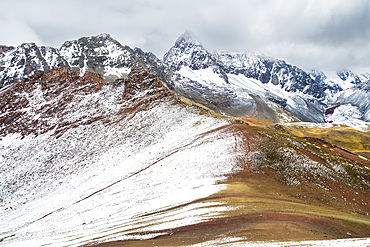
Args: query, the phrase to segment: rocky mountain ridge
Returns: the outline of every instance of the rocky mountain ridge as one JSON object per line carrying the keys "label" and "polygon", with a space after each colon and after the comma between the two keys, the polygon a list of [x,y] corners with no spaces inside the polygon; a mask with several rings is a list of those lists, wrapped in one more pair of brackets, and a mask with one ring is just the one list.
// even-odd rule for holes
{"label": "rocky mountain ridge", "polygon": [[179,37],[174,45],[164,56],[163,61],[175,72],[172,80],[178,92],[203,103],[209,107],[215,106],[224,114],[238,117],[247,116],[268,120],[273,122],[302,120],[318,122],[322,121],[322,109],[326,107],[322,102],[326,96],[320,84],[315,81],[301,69],[287,64],[283,61],[260,55],[241,53],[218,52],[210,53],[188,32]]}
{"label": "rocky mountain ridge", "polygon": [[275,85],[280,85],[286,92],[294,92],[299,91],[305,94],[311,95],[318,99],[323,99],[325,95],[321,88],[309,75],[299,68],[287,64],[283,61],[267,57],[263,55],[253,55],[245,53],[216,52],[210,53],[192,36],[190,32],[186,32],[178,38],[174,45],[164,56],[163,61],[171,66],[171,68],[178,71],[183,67],[188,67],[192,70],[198,70],[210,68],[216,73],[220,74],[220,77],[224,78],[227,83],[227,74],[232,74],[237,75],[242,74],[246,77],[258,80],[265,84],[271,81]]}
{"label": "rocky mountain ridge", "polygon": [[[117,41],[107,34],[96,35],[98,36],[87,37],[83,37],[77,40],[67,41],[59,48],[47,47],[43,46],[39,47],[33,43],[25,43],[17,47],[3,47],[0,56],[0,88],[14,81],[20,81],[30,76],[39,72],[48,72],[50,69],[58,67],[65,67],[70,70],[75,71],[82,75],[87,71],[99,73],[103,75],[105,80],[110,81],[114,81],[115,79],[125,77],[133,67],[149,70],[155,70],[152,59],[156,62],[153,54],[144,52],[138,48],[132,49],[127,46],[123,46]],[[141,60],[145,56],[145,61]]]}
{"label": "rocky mountain ridge", "polygon": [[[323,122],[326,118],[325,113],[326,109],[344,104],[350,104],[360,112],[360,117],[352,120],[361,121],[370,121],[370,105],[368,91],[361,89],[366,86],[370,78],[370,74],[356,75],[349,71],[343,71],[337,74],[336,78],[329,78],[323,73],[319,71],[306,72],[293,65],[289,65],[285,61],[272,58],[260,54],[229,52],[208,52],[191,32],[187,31],[177,39],[173,47],[164,55],[163,60],[158,59],[153,53],[143,51],[139,48],[132,49],[128,46],[124,46],[107,34],[81,38],[77,40],[67,41],[59,48],[45,47],[30,43],[23,44],[17,47],[8,47],[2,46],[0,50],[0,87],[15,81],[19,81],[36,73],[49,70],[58,67],[64,67],[81,75],[88,71],[101,74],[106,81],[111,82],[118,78],[125,78],[132,68],[140,68],[156,74],[172,89],[181,95],[189,98],[221,114],[237,117],[252,117],[275,122],[298,121]],[[356,92],[362,96],[361,100],[351,96]],[[348,115],[348,120],[353,119]]]}
{"label": "rocky mountain ridge", "polygon": [[[215,106],[225,114],[238,117],[243,116],[249,116],[275,122],[301,120],[299,121],[320,122],[326,121],[325,110],[331,107],[346,104],[350,104],[359,111],[359,118],[352,118],[352,114],[342,119],[358,121],[369,121],[369,94],[361,88],[370,80],[370,74],[356,75],[349,71],[338,72],[336,79],[329,80],[323,72],[317,71],[306,72],[281,60],[270,58],[260,54],[228,52],[208,52],[188,31],[178,38],[174,45],[164,56],[163,60],[173,70],[179,74],[172,80],[179,93],[202,102],[210,107]],[[348,97],[350,90],[362,91],[360,100]],[[223,107],[218,107],[219,103],[213,99],[216,94]]]}

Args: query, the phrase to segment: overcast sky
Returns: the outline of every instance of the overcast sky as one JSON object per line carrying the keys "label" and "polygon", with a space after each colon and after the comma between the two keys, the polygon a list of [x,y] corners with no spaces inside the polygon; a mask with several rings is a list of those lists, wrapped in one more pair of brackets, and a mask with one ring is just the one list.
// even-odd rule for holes
{"label": "overcast sky", "polygon": [[266,55],[281,59],[306,70],[319,69],[327,72],[346,68],[359,72],[370,72],[370,1],[366,0],[211,0],[90,0],[65,0],[61,1],[47,0],[0,0],[0,44],[16,46],[25,42],[34,42],[39,45],[60,47],[64,41],[76,39],[80,37],[108,33],[122,44],[152,52],[161,58],[185,30],[191,30],[208,50],[258,51]]}

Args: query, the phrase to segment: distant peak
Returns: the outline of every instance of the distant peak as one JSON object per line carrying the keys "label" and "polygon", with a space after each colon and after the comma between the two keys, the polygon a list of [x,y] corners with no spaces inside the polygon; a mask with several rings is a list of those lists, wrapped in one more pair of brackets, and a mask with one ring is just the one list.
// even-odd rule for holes
{"label": "distant peak", "polygon": [[189,30],[186,30],[181,36],[195,39],[195,36],[193,32]]}
{"label": "distant peak", "polygon": [[176,41],[175,46],[181,43],[190,43],[196,45],[200,45],[201,47],[201,44],[197,39],[193,33],[189,30],[186,30]]}
{"label": "distant peak", "polygon": [[76,40],[72,40],[66,41],[63,43],[61,47],[68,47],[74,44],[85,45],[91,44],[92,43],[96,43],[103,44],[108,41],[118,43],[118,41],[117,41],[110,36],[111,35],[106,33],[102,33],[94,36],[89,36],[81,37]]}
{"label": "distant peak", "polygon": [[104,33],[98,35],[95,37],[100,38],[109,38],[107,39],[111,38],[110,34]]}
{"label": "distant peak", "polygon": [[36,47],[36,44],[33,42],[28,42],[30,43],[25,43],[21,44],[21,47],[26,49],[30,49]]}
{"label": "distant peak", "polygon": [[82,37],[78,39],[79,41],[82,40],[94,41],[98,41],[113,40],[113,39],[110,35],[106,33],[101,33],[103,34],[99,34],[94,36]]}

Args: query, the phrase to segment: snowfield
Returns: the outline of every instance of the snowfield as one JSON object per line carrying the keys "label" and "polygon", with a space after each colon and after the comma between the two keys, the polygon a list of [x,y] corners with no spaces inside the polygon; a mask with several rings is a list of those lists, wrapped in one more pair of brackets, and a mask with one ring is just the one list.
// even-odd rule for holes
{"label": "snowfield", "polygon": [[50,132],[37,136],[31,135],[22,137],[18,134],[9,134],[0,140],[1,173],[2,179],[0,183],[1,193],[0,236],[4,237],[16,234],[2,243],[6,246],[77,246],[88,243],[93,239],[97,241],[154,237],[129,235],[140,227],[142,231],[167,228],[196,222],[211,210],[184,208],[169,217],[161,217],[157,215],[140,217],[145,214],[153,213],[213,194],[222,188],[215,184],[232,171],[231,158],[232,136],[221,136],[216,132],[205,133],[227,123],[223,121],[191,113],[183,107],[162,103],[149,110],[141,112],[127,122],[123,121],[117,125],[105,125],[99,122],[90,125],[73,128],[57,139]]}

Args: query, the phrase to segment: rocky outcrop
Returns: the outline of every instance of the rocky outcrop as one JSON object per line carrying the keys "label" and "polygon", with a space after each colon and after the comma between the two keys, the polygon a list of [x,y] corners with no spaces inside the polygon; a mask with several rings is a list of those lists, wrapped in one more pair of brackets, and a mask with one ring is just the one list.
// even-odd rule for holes
{"label": "rocky outcrop", "polygon": [[0,46],[0,55],[1,55],[6,52],[11,50],[15,48],[11,46]]}

